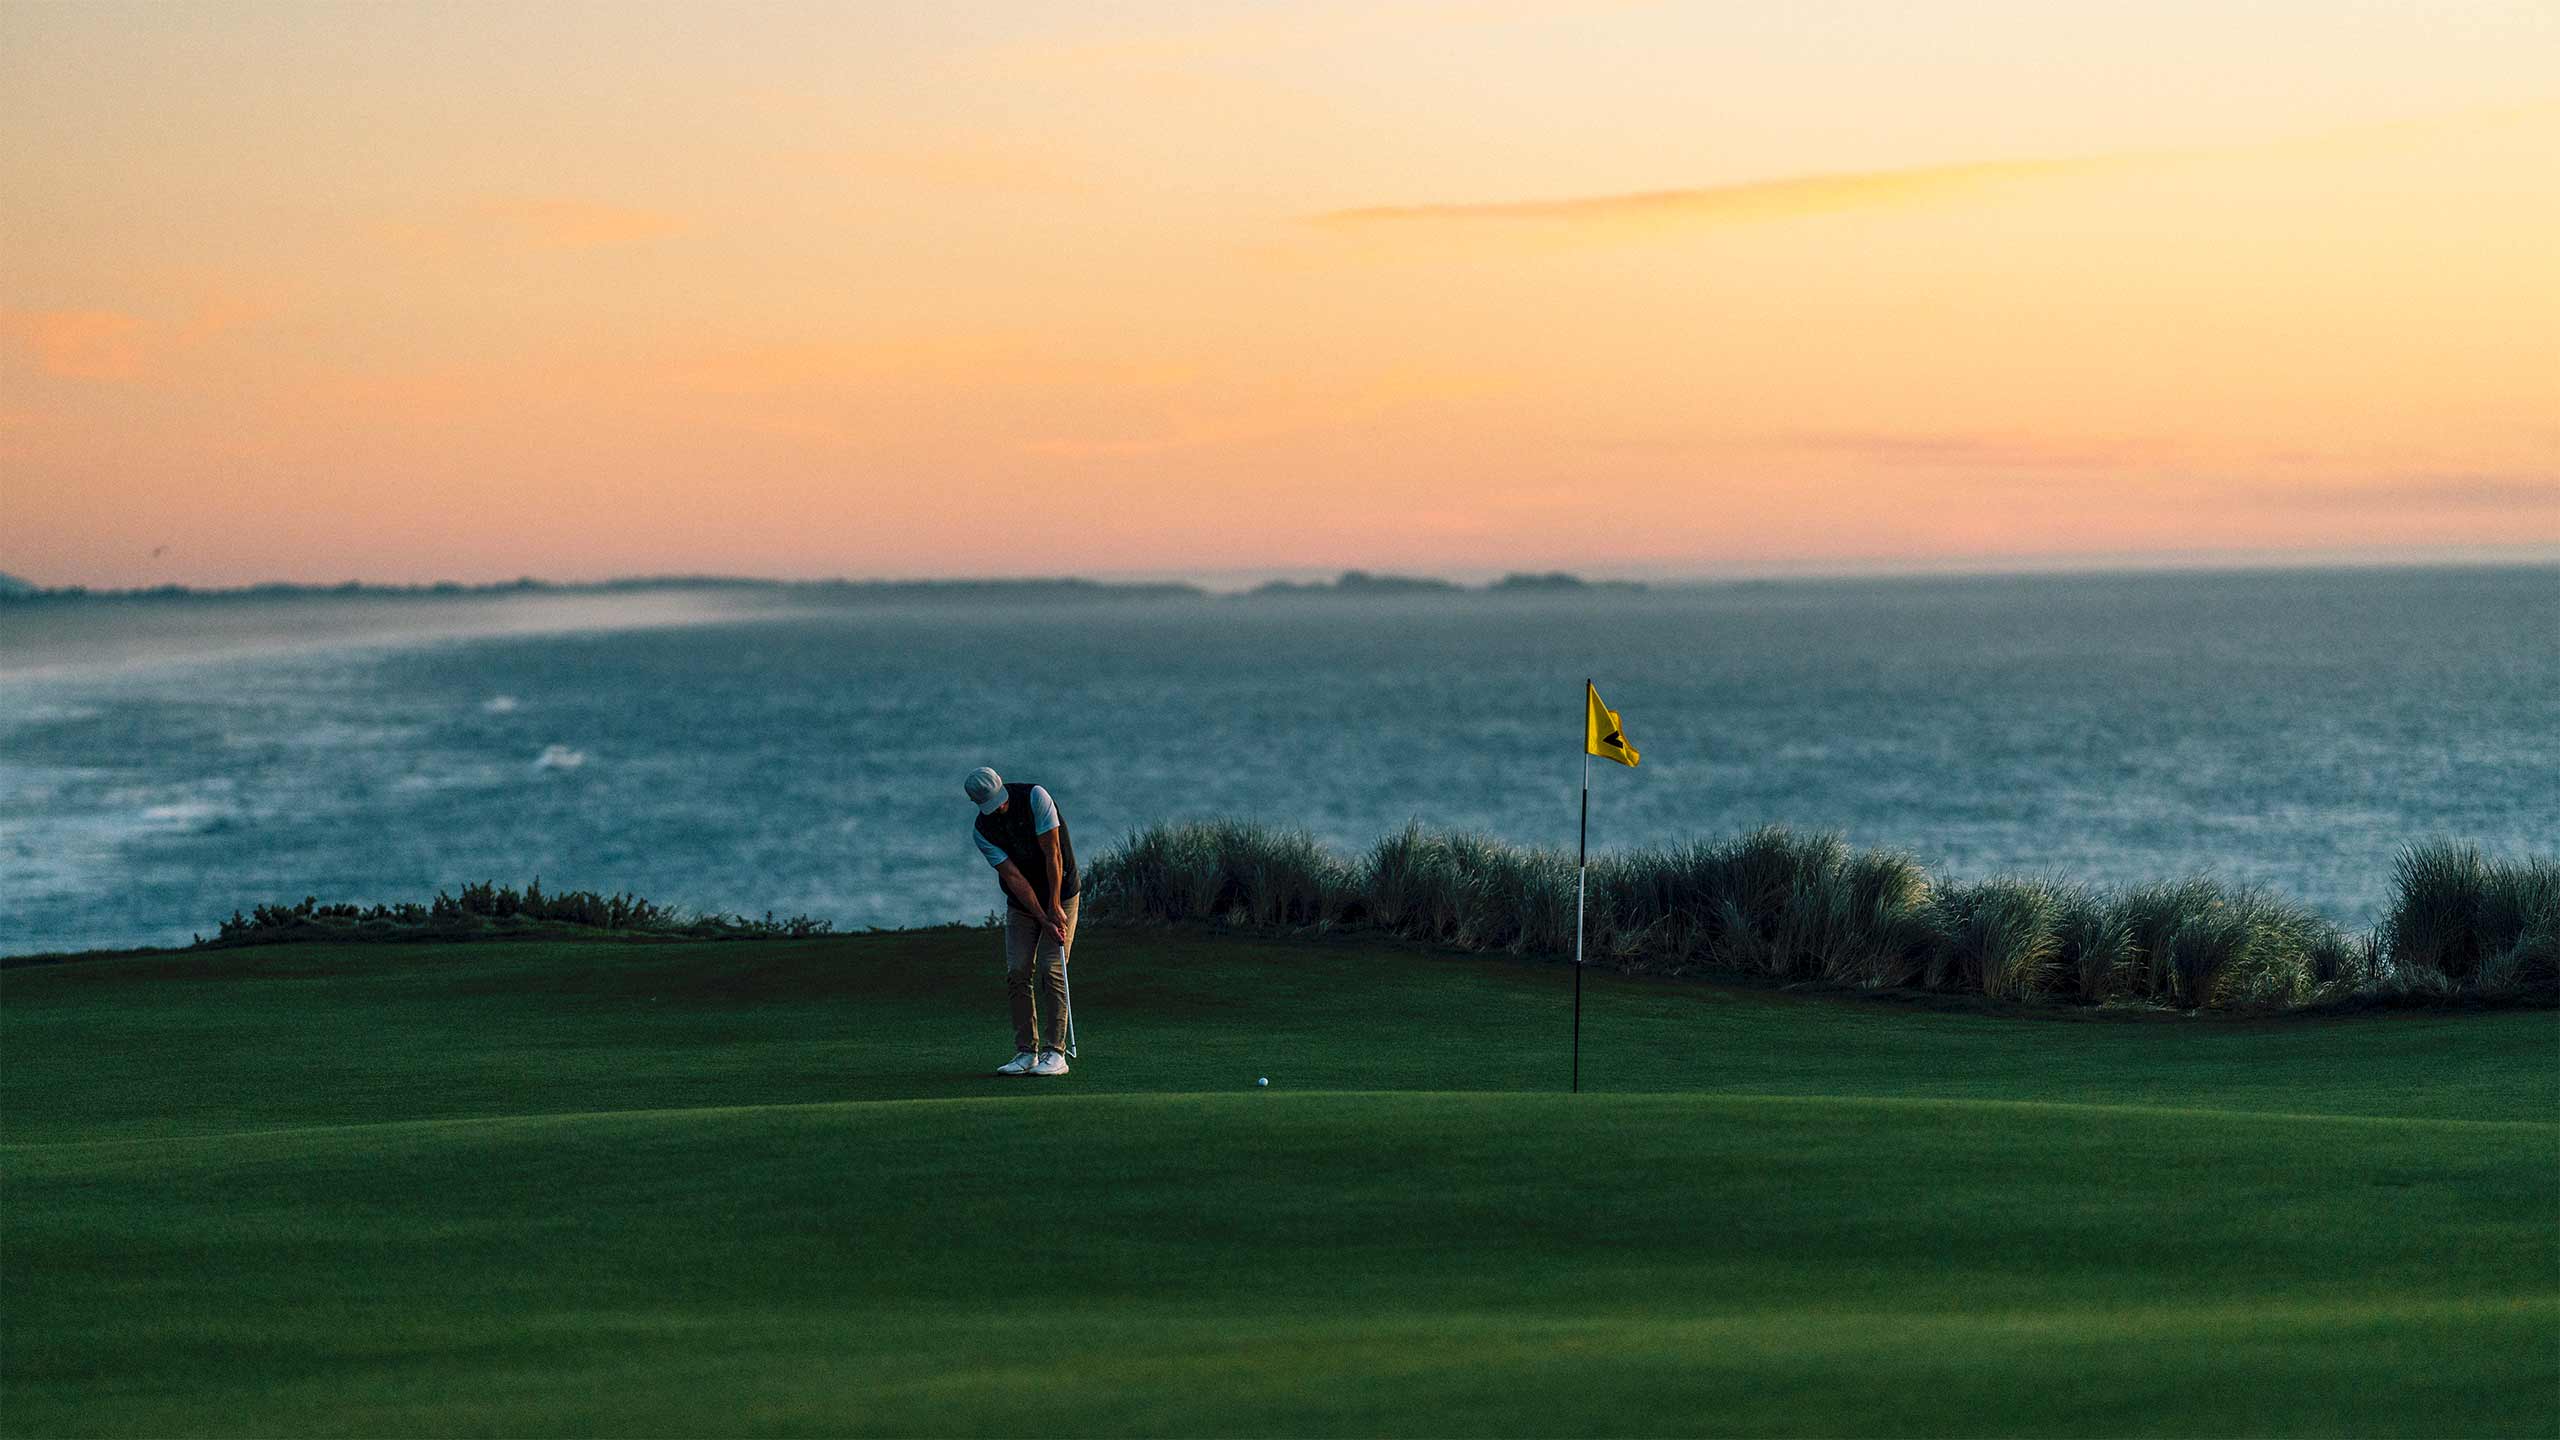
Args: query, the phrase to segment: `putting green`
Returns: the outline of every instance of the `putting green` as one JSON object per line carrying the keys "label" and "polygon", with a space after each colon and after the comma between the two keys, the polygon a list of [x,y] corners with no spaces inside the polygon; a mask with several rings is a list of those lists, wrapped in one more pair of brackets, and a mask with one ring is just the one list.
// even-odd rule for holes
{"label": "putting green", "polygon": [[2058,1018],[1592,978],[1583,1096],[1534,1091],[1562,1078],[1564,993],[1557,970],[1351,945],[1097,932],[1077,976],[1088,1056],[1062,1081],[983,1079],[1005,1048],[989,941],[965,931],[766,945],[534,945],[262,950],[13,969],[0,980],[5,1066],[5,1429],[10,1433],[2550,1433],[2560,1415],[2560,1016],[2539,1012],[2268,1021]]}

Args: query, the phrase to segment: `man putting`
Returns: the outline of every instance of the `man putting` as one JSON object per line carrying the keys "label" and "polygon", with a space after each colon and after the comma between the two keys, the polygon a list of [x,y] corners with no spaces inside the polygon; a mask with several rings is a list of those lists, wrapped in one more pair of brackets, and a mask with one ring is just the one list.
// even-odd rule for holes
{"label": "man putting", "polygon": [[1077,922],[1080,881],[1068,829],[1049,793],[1041,785],[1005,782],[994,769],[982,766],[965,777],[964,792],[978,808],[973,833],[977,847],[995,871],[1008,902],[1003,938],[1017,1054],[994,1073],[1007,1076],[1067,1074],[1068,993],[1065,969]]}

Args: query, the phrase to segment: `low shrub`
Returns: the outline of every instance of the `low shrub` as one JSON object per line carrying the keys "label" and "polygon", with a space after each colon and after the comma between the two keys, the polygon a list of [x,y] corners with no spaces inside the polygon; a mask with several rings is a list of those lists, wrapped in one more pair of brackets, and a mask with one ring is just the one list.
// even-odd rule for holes
{"label": "low shrub", "polygon": [[247,915],[235,910],[212,938],[195,937],[196,948],[318,940],[384,940],[463,937],[480,934],[572,930],[698,938],[803,938],[832,933],[832,923],[801,915],[779,920],[769,911],[760,919],[721,913],[697,914],[663,907],[636,896],[579,890],[546,894],[538,878],[521,891],[487,882],[465,885],[458,896],[441,890],[428,904],[323,904],[309,895],[298,904],[257,905]]}
{"label": "low shrub", "polygon": [[[1771,826],[1731,838],[1596,856],[1588,871],[1586,956],[1624,969],[1665,974],[1706,968],[1864,988],[1920,987],[2010,1000],[2209,1007],[2270,1007],[2370,995],[2560,999],[2560,864],[2546,858],[2498,863],[2462,846],[2421,846],[2401,857],[2396,908],[2376,935],[2352,936],[2292,900],[2200,876],[2106,892],[2039,877],[1936,883],[1910,857]],[[1356,927],[1456,949],[1561,956],[1573,953],[1577,874],[1572,854],[1410,824],[1346,862],[1304,833],[1237,822],[1195,822],[1142,829],[1089,866],[1088,909],[1097,919],[1304,929]]]}

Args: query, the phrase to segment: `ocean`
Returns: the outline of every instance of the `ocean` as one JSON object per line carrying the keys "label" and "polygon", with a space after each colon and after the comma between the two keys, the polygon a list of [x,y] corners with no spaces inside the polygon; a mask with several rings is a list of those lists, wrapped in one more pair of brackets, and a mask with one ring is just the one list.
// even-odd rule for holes
{"label": "ocean", "polygon": [[259,901],[417,901],[479,879],[628,892],[691,909],[818,916],[846,929],[977,920],[999,903],[958,785],[976,764],[1052,788],[1088,856],[1150,821],[1221,815],[1302,828],[1349,850],[1415,819],[1550,847],[1574,844],[1584,678],[1622,714],[1642,767],[1594,766],[1590,822],[1595,849],[1661,844],[1776,823],[1909,851],[1941,874],[2034,873],[2110,885],[2206,872],[2283,891],[2354,927],[2376,920],[2398,847],[2442,835],[2510,853],[2560,850],[2560,568],[2478,568],[1764,582],[1563,595],[1005,600],[877,597],[836,603],[631,592],[495,607],[474,598],[404,600],[388,629],[325,599],[16,602],[0,610],[0,954],[180,943]]}

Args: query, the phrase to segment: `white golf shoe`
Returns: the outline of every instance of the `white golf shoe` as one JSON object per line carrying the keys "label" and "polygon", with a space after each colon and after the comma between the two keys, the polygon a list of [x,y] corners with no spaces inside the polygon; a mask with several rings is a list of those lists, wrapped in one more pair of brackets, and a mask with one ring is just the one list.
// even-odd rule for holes
{"label": "white golf shoe", "polygon": [[1017,1052],[1010,1062],[996,1068],[993,1073],[1002,1076],[1023,1076],[1035,1073],[1039,1058],[1036,1053],[1029,1051]]}
{"label": "white golf shoe", "polygon": [[1038,1056],[1035,1066],[1028,1073],[1041,1076],[1055,1076],[1069,1074],[1069,1066],[1065,1056],[1061,1052],[1047,1051]]}

